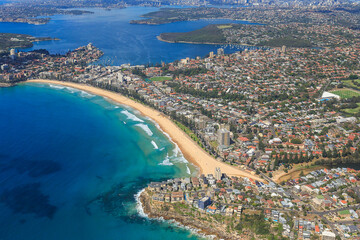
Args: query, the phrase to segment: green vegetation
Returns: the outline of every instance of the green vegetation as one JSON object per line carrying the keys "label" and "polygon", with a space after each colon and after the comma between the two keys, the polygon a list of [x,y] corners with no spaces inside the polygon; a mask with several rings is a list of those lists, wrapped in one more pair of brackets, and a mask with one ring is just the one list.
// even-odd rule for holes
{"label": "green vegetation", "polygon": [[[160,34],[161,40],[172,42],[205,43],[238,43],[236,39],[227,40],[224,30],[232,28],[235,32],[239,30],[242,31],[254,31],[258,30],[256,25],[250,29],[244,29],[249,26],[239,24],[235,24],[221,25],[216,24],[210,25],[194,31],[189,32],[171,33],[164,33]],[[249,45],[263,46],[274,47],[280,47],[284,45],[290,47],[313,47],[313,45],[310,41],[298,38],[293,36],[291,32],[284,32],[277,30],[276,34],[273,33],[274,29],[270,29],[268,34],[270,38],[269,40],[258,42],[260,43],[252,42],[248,42]],[[246,37],[245,35],[242,37]]]}
{"label": "green vegetation", "polygon": [[174,71],[170,71],[166,68],[163,68],[164,73],[169,73],[174,75],[175,77],[181,75],[188,76],[192,76],[200,74],[207,73],[207,69],[198,67],[200,68],[179,69],[178,69]]}
{"label": "green vegetation", "polygon": [[360,89],[360,87],[359,87],[356,85],[354,84],[356,83],[360,84],[360,80],[345,80],[343,81],[342,82],[345,87],[346,87],[358,90]]}
{"label": "green vegetation", "polygon": [[184,213],[184,210],[189,208],[189,206],[183,203],[174,203],[173,206],[174,209],[177,213],[182,214]]}
{"label": "green vegetation", "polygon": [[226,43],[226,39],[224,35],[223,34],[221,26],[225,26],[223,25],[209,25],[205,27],[194,31],[189,32],[175,33],[162,33],[160,36],[161,39],[165,41],[173,42],[206,43]]}
{"label": "green vegetation", "polygon": [[338,90],[332,91],[332,93],[337,95],[341,97],[342,98],[349,98],[356,97],[360,96],[360,93],[357,91],[349,89],[341,89],[343,90]]}
{"label": "green vegetation", "polygon": [[175,124],[183,131],[189,136],[196,142],[204,149],[204,147],[200,140],[195,134],[193,131],[192,131],[187,127],[179,122],[175,120],[174,119]]}
{"label": "green vegetation", "polygon": [[340,213],[338,214],[343,215],[349,215],[350,213],[350,211],[348,210],[343,210],[338,212]]}
{"label": "green vegetation", "polygon": [[274,38],[267,41],[260,42],[257,46],[263,46],[276,47],[280,47],[284,45],[288,47],[313,47],[313,44],[306,40],[294,38],[290,36],[287,36],[279,38]]}
{"label": "green vegetation", "polygon": [[170,80],[173,78],[165,76],[161,76],[159,77],[153,77],[149,79],[152,81],[165,81]]}
{"label": "green vegetation", "polygon": [[[261,214],[251,214],[253,215],[243,214],[241,221],[238,225],[234,226],[236,230],[241,233],[243,230],[247,230],[249,229],[253,232],[258,235],[261,235],[265,237],[269,237],[269,239],[284,239],[281,237],[277,237],[272,234],[270,230],[271,229],[270,224],[269,222],[265,220],[265,217],[263,213]],[[279,225],[273,229],[277,234],[275,235],[279,235],[281,236],[282,235],[277,233],[282,232],[282,226]]]}
{"label": "green vegetation", "polygon": [[29,48],[33,46],[33,42],[38,41],[42,41],[55,40],[57,39],[47,38],[36,38],[30,35],[24,34],[4,33],[0,33],[0,51],[6,51],[10,49],[11,48]]}
{"label": "green vegetation", "polygon": [[345,112],[351,114],[356,114],[360,112],[360,103],[356,103],[358,107],[354,108],[350,108],[344,109]]}
{"label": "green vegetation", "polygon": [[295,138],[291,140],[291,143],[296,144],[302,144],[302,141],[300,139],[296,138]]}
{"label": "green vegetation", "polygon": [[210,141],[210,145],[215,149],[217,149],[218,145],[219,145],[217,141]]}

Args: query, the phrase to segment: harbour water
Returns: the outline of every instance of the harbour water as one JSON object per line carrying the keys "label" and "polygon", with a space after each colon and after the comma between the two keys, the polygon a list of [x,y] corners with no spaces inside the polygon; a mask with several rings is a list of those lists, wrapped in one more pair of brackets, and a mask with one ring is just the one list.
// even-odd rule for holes
{"label": "harbour water", "polygon": [[[131,7],[123,9],[113,9],[110,11],[103,9],[86,9],[95,13],[76,16],[68,15],[58,15],[51,17],[51,21],[47,24],[43,25],[32,25],[24,23],[0,23],[1,32],[18,33],[29,34],[38,37],[48,37],[59,38],[59,41],[47,41],[35,43],[33,48],[27,50],[38,49],[46,49],[53,53],[59,53],[63,54],[80,46],[86,45],[91,42],[105,52],[102,59],[102,63],[114,65],[119,65],[124,63],[137,64],[142,64],[168,62],[188,57],[194,58],[197,56],[203,57],[211,51],[215,51],[222,46],[218,45],[192,44],[178,43],[174,44],[160,41],[156,38],[160,33],[167,32],[185,32],[195,30],[203,27],[209,24],[236,23],[251,24],[245,21],[234,21],[225,19],[215,20],[205,20],[182,22],[158,25],[141,25],[129,24],[130,20],[139,19],[142,14],[158,10],[158,8],[146,7]],[[224,52],[229,53],[239,51],[239,48],[227,46]]]}
{"label": "harbour water", "polygon": [[169,178],[195,175],[198,170],[185,160],[174,144],[148,119],[121,105],[112,103],[101,97],[74,89],[55,85],[35,84],[23,84],[10,88],[0,88],[0,228],[0,239],[8,240],[25,239],[104,239],[198,239],[198,237],[187,230],[166,222],[148,220],[139,216],[134,196],[150,182]]}

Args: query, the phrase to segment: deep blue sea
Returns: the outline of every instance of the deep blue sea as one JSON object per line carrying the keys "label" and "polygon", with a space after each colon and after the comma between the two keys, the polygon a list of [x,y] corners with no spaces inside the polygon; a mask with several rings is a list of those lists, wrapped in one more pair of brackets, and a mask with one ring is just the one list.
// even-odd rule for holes
{"label": "deep blue sea", "polygon": [[[87,9],[96,13],[77,16],[63,15],[53,16],[48,24],[42,25],[32,25],[24,23],[0,23],[0,32],[18,33],[29,34],[38,37],[53,37],[60,38],[60,41],[52,41],[35,43],[33,49],[43,48],[48,50],[52,53],[64,53],[91,42],[106,53],[102,59],[102,63],[119,65],[124,63],[139,64],[169,62],[188,57],[193,58],[197,56],[203,57],[211,51],[215,51],[222,46],[216,45],[173,43],[168,43],[157,40],[156,36],[164,32],[185,32],[195,30],[210,24],[235,22],[240,23],[251,24],[245,21],[217,20],[204,20],[172,23],[153,26],[154,25],[134,25],[129,23],[130,20],[139,19],[139,15],[158,10],[158,8],[146,7],[131,7],[123,9],[114,9],[110,11],[102,9]],[[239,51],[239,49],[225,46],[225,52],[228,53]]]}
{"label": "deep blue sea", "polygon": [[164,222],[151,221],[139,216],[136,206],[135,195],[150,182],[175,177],[196,175],[196,169],[184,159],[173,143],[148,119],[122,105],[112,103],[101,97],[77,90],[54,85],[38,84],[32,83],[9,88],[0,88],[0,240],[85,239],[89,240],[150,239],[199,239],[191,232]]}

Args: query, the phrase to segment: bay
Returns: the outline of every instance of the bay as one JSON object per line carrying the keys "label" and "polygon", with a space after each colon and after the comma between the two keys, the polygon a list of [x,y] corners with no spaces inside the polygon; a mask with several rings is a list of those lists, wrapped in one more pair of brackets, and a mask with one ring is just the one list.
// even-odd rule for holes
{"label": "bay", "polygon": [[245,24],[254,24],[244,21],[236,21],[224,19],[204,20],[180,22],[158,25],[141,25],[129,24],[130,20],[139,19],[142,14],[158,10],[160,8],[148,7],[130,7],[123,9],[113,9],[109,11],[102,9],[84,9],[95,13],[76,16],[68,15],[60,15],[52,16],[50,23],[43,25],[32,25],[24,23],[0,23],[0,31],[3,32],[28,34],[38,37],[48,37],[59,38],[59,41],[48,41],[35,43],[33,48],[27,50],[38,49],[46,49],[53,53],[58,53],[63,54],[80,46],[86,45],[90,42],[101,49],[104,53],[101,63],[112,65],[119,65],[124,63],[137,64],[153,64],[162,62],[169,62],[188,57],[194,58],[197,56],[203,57],[211,51],[216,52],[217,48],[224,47],[226,53],[231,53],[240,50],[229,46],[198,44],[174,43],[168,43],[160,41],[155,37],[164,32],[184,32],[196,30],[210,24],[240,23]]}

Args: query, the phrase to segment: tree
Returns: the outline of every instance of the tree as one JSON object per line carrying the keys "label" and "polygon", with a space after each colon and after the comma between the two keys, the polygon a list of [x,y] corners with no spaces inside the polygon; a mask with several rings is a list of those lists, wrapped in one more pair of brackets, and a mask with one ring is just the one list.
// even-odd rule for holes
{"label": "tree", "polygon": [[300,139],[296,138],[295,138],[291,140],[291,143],[296,144],[301,144],[302,142]]}

